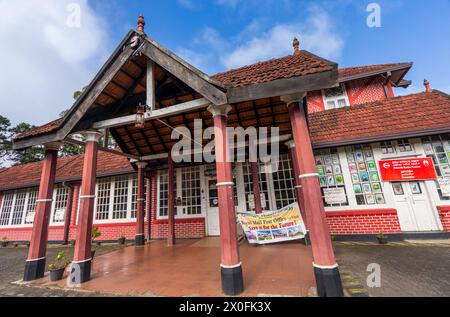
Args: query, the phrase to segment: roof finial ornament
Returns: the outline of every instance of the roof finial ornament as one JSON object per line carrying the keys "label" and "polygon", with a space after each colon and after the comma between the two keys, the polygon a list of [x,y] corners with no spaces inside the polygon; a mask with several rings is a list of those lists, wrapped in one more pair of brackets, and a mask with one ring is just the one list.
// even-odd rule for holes
{"label": "roof finial ornament", "polygon": [[432,89],[431,89],[429,81],[426,79],[424,81],[424,85],[426,89],[427,94],[428,93],[432,92]]}
{"label": "roof finial ornament", "polygon": [[294,37],[293,43],[294,51],[294,55],[299,55],[300,53],[300,43],[298,39],[296,38],[298,37]]}
{"label": "roof finial ornament", "polygon": [[137,20],[138,26],[138,30],[143,33],[144,33],[145,23],[144,17],[142,13]]}

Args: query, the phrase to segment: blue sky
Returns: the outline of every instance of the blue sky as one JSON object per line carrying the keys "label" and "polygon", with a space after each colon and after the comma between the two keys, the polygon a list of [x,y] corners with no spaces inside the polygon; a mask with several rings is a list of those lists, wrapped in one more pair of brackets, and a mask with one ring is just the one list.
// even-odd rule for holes
{"label": "blue sky", "polygon": [[[141,13],[145,14],[147,34],[207,73],[211,74],[258,61],[286,55],[292,53],[292,38],[297,35],[303,48],[339,63],[340,67],[409,61],[416,63],[407,78],[413,80],[412,88],[397,93],[423,92],[423,79],[427,78],[433,87],[450,93],[450,0],[421,1],[417,0],[389,0],[377,1],[381,8],[381,28],[368,28],[366,21],[369,14],[366,10],[368,4],[375,1],[355,0],[332,1],[284,0],[43,0],[12,1],[0,0],[0,41],[7,44],[0,53],[0,67],[6,75],[0,77],[0,114],[9,117],[14,123],[24,121],[39,125],[56,118],[61,111],[71,106],[73,92],[88,84],[98,70],[128,31],[136,26],[137,16]],[[76,2],[81,8],[81,28],[67,28],[67,6]]]}

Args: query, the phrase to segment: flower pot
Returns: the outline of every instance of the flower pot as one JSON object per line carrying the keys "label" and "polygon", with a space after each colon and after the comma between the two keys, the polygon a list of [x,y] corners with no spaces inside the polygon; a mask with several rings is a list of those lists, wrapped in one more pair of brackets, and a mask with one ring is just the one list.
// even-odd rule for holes
{"label": "flower pot", "polygon": [[376,238],[378,239],[379,244],[384,245],[388,244],[388,238],[386,237],[381,238],[381,237]]}
{"label": "flower pot", "polygon": [[50,271],[50,280],[54,282],[57,281],[62,280],[65,270],[65,268],[60,268],[62,269],[54,270]]}
{"label": "flower pot", "polygon": [[3,241],[2,244],[3,247],[6,248],[8,247],[9,243],[8,241]]}
{"label": "flower pot", "polygon": [[118,241],[118,243],[122,245],[125,244],[125,238],[119,238]]}

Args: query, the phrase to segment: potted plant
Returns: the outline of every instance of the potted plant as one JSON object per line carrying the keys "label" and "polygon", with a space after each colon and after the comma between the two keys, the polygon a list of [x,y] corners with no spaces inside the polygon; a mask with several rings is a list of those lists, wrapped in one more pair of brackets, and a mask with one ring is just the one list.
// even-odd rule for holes
{"label": "potted plant", "polygon": [[376,236],[378,240],[379,244],[380,244],[384,245],[388,243],[388,236],[386,236],[386,235],[382,233]]}
{"label": "potted plant", "polygon": [[70,243],[70,244],[72,247],[75,246],[76,241],[75,240],[71,240]]}
{"label": "potted plant", "polygon": [[13,244],[14,248],[18,248],[19,244],[18,242],[14,242]]}
{"label": "potted plant", "polygon": [[118,243],[121,245],[125,244],[126,237],[125,236],[122,232],[118,240]]}
{"label": "potted plant", "polygon": [[54,281],[58,281],[62,279],[64,274],[64,272],[68,265],[69,265],[69,261],[67,260],[66,255],[64,251],[59,251],[55,259],[55,262],[49,265],[50,276],[50,280],[54,282]]}
{"label": "potted plant", "polygon": [[[102,235],[98,227],[93,227],[91,236],[92,238],[92,242],[93,242]],[[95,254],[95,250],[92,250],[91,253],[92,260],[94,258]],[[100,245],[100,242],[97,242],[97,245]]]}
{"label": "potted plant", "polygon": [[2,247],[6,248],[7,246],[8,248],[9,242],[8,240],[7,237],[3,237],[2,240]]}

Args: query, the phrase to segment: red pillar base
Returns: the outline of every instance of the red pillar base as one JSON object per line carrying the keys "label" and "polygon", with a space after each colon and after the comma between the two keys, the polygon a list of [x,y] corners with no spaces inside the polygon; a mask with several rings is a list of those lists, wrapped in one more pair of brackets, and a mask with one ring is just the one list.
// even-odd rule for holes
{"label": "red pillar base", "polygon": [[322,268],[314,266],[314,270],[316,281],[318,296],[321,297],[344,297],[343,290],[340,274],[338,267],[332,268]]}
{"label": "red pillar base", "polygon": [[46,264],[46,258],[42,258],[37,260],[27,261],[25,267],[24,276],[23,280],[26,282],[31,281],[45,277],[44,276],[44,275]]}
{"label": "red pillar base", "polygon": [[231,296],[235,296],[241,294],[244,290],[242,267],[240,264],[239,266],[230,268],[221,266],[221,270],[222,292],[226,295]]}

